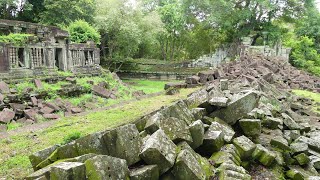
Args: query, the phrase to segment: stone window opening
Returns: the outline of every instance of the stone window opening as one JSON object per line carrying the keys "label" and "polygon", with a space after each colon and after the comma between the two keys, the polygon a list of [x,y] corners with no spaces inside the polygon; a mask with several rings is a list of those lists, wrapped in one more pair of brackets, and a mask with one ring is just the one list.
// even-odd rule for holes
{"label": "stone window opening", "polygon": [[60,63],[62,60],[62,48],[56,48],[55,51],[55,67],[59,69],[60,69]]}
{"label": "stone window opening", "polygon": [[18,51],[18,67],[19,67],[23,68],[26,67],[25,59],[24,54],[24,48],[19,48]]}

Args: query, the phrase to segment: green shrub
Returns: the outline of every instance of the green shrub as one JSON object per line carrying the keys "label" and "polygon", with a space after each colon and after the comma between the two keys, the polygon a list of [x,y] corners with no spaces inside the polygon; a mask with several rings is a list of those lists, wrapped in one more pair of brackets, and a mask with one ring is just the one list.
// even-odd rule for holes
{"label": "green shrub", "polygon": [[100,42],[100,35],[98,31],[88,23],[85,21],[81,20],[77,20],[69,25],[68,29],[68,33],[69,31],[71,41],[77,43],[84,43],[88,41],[93,41],[97,44],[101,43]]}
{"label": "green shrub", "polygon": [[1,35],[0,38],[0,42],[5,43],[12,43],[14,45],[18,46],[22,46],[27,43],[27,41],[30,39],[28,38],[34,35],[28,34],[12,34],[12,33],[8,35]]}
{"label": "green shrub", "polygon": [[77,131],[73,132],[69,134],[63,138],[63,144],[66,144],[80,138],[81,137],[81,133]]}

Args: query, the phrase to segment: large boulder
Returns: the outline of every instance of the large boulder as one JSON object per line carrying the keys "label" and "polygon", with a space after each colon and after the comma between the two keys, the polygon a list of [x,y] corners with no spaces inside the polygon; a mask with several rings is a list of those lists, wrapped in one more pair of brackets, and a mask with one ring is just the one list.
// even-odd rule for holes
{"label": "large boulder", "polygon": [[241,156],[241,159],[247,160],[246,159],[250,158],[256,147],[256,143],[255,145],[250,139],[245,136],[241,136],[236,138],[233,140],[233,143],[238,150]]}
{"label": "large boulder", "polygon": [[246,135],[251,137],[258,136],[261,134],[261,121],[258,119],[241,119],[239,122],[240,126],[244,133]]}
{"label": "large boulder", "polygon": [[75,141],[75,142],[77,149],[78,155],[82,155],[91,153],[98,154],[107,155],[108,153],[105,142],[103,138],[103,132],[97,132],[99,133],[90,134],[86,136],[80,138]]}
{"label": "large boulder", "polygon": [[197,160],[189,150],[185,149],[181,151],[180,152],[178,155],[174,166],[172,172],[177,180],[199,180],[206,179],[206,176],[204,171]]}
{"label": "large boulder", "polygon": [[60,145],[55,145],[50,147],[37,152],[29,156],[29,159],[34,170],[37,170],[36,166],[43,161],[49,157],[59,146]]}
{"label": "large boulder", "polygon": [[234,96],[231,102],[228,103],[227,107],[214,111],[210,116],[213,117],[218,117],[223,120],[229,124],[233,125],[234,124],[240,119],[247,115],[247,113],[251,112],[253,109],[257,107],[259,99],[259,95],[255,92],[254,91],[250,91],[246,93],[246,94],[238,96]]}
{"label": "large boulder", "polygon": [[283,122],[285,126],[286,126],[291,130],[297,130],[301,129],[301,126],[292,118],[287,114],[285,113],[283,113],[281,114],[283,118]]}
{"label": "large boulder", "polygon": [[169,138],[164,132],[164,131],[160,129],[157,131],[149,137],[143,145],[141,151],[140,156],[146,163],[151,165],[154,164],[158,165],[159,170],[160,174],[162,174],[169,170],[174,165],[176,157],[176,146]]}
{"label": "large boulder", "polygon": [[212,128],[210,128],[205,132],[203,144],[200,148],[201,148],[201,152],[202,152],[205,154],[210,155],[215,152],[220,150],[220,149],[224,144],[223,133],[220,129],[220,131],[218,131]]}
{"label": "large boulder", "polygon": [[0,93],[5,94],[9,94],[10,92],[10,90],[9,85],[2,81],[0,83]]}
{"label": "large boulder", "polygon": [[206,89],[202,89],[200,90],[195,92],[188,96],[188,98],[186,100],[186,105],[190,108],[195,108],[200,106],[201,105],[205,104],[208,100],[208,91],[207,93]]}
{"label": "large boulder", "polygon": [[140,150],[142,143],[138,130],[134,124],[129,124],[106,132],[103,136],[103,138],[107,148],[108,155],[120,158],[127,160],[128,165],[131,165],[136,163],[140,160],[139,156]]}
{"label": "large boulder", "polygon": [[186,141],[190,143],[193,141],[191,135],[190,130],[189,132],[188,126],[185,121],[172,117],[168,118],[166,118],[161,120],[160,125],[160,127],[165,133],[173,142],[177,143],[181,141]]}
{"label": "large boulder", "polygon": [[195,119],[191,111],[188,107],[185,102],[181,100],[170,106],[165,108],[161,111],[161,113],[164,117],[165,118],[174,117],[178,119],[183,120],[189,125],[193,122],[195,121]]}
{"label": "large boulder", "polygon": [[276,154],[270,151],[264,147],[262,145],[258,144],[252,155],[253,159],[257,160],[262,164],[265,166],[271,166],[273,163],[276,157]]}
{"label": "large boulder", "polygon": [[222,131],[223,133],[223,138],[225,142],[230,143],[232,140],[235,134],[235,132],[230,125],[229,125],[225,122],[218,118],[215,118],[213,122],[211,124],[209,128],[211,130],[218,131]]}
{"label": "large boulder", "polygon": [[84,163],[74,162],[62,162],[52,166],[50,175],[50,179],[55,180],[72,180],[70,179],[85,180],[86,178],[86,172]]}
{"label": "large boulder", "polygon": [[126,160],[104,155],[98,155],[85,161],[86,172],[88,180],[111,180],[126,179],[130,179],[128,166]]}
{"label": "large boulder", "polygon": [[194,149],[196,149],[197,148],[203,144],[204,136],[204,125],[201,120],[199,120],[194,122],[190,125],[189,126],[189,130],[191,134],[192,138],[192,143],[190,143],[190,146]]}
{"label": "large boulder", "polygon": [[4,110],[0,112],[0,124],[2,123],[6,124],[10,122],[15,116],[15,112],[9,109],[5,108]]}
{"label": "large boulder", "polygon": [[159,170],[157,166],[158,165],[148,165],[134,169],[130,171],[130,179],[133,180],[158,180],[159,178]]}

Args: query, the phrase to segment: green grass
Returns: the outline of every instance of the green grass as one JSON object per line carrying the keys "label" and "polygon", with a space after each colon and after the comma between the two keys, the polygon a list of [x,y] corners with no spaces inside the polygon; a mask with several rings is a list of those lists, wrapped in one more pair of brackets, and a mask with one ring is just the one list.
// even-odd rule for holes
{"label": "green grass", "polygon": [[148,80],[139,80],[133,79],[135,80],[124,80],[124,82],[128,84],[134,88],[134,89],[138,90],[142,90],[147,94],[160,92],[164,90],[164,87],[167,82],[168,84],[168,81],[164,81]]}
{"label": "green grass", "polygon": [[122,124],[131,122],[144,115],[180,99],[185,97],[196,89],[182,89],[180,94],[171,96],[161,95],[154,97],[144,99],[140,101],[128,103],[128,104],[110,110],[90,113],[86,115],[63,118],[55,123],[54,125],[46,129],[40,130],[36,130],[32,132],[23,133],[16,135],[10,137],[10,141],[6,140],[0,140],[0,178],[8,179],[17,178],[22,178],[33,172],[28,157],[31,154],[40,150],[56,144],[61,144],[72,135],[80,133],[82,136],[107,129],[113,128]]}
{"label": "green grass", "polygon": [[320,111],[316,109],[320,108],[320,106],[315,104],[316,103],[320,103],[320,93],[316,93],[304,90],[293,90],[292,92],[297,95],[300,96],[312,99],[312,101],[313,99],[315,103],[314,104],[313,110],[320,113]]}
{"label": "green grass", "polygon": [[8,130],[7,128],[8,131],[16,129],[22,126],[22,124],[20,123],[9,123],[7,126]]}

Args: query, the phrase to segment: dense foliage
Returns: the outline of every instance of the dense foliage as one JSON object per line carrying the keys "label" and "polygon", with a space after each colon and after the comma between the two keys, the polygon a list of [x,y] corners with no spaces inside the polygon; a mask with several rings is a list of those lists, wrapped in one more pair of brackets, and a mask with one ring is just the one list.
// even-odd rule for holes
{"label": "dense foliage", "polygon": [[8,35],[1,35],[0,38],[0,44],[1,42],[4,43],[10,43],[17,46],[20,46],[26,43],[29,39],[29,38],[33,36],[34,35],[28,34],[14,34],[12,33]]}
{"label": "dense foliage", "polygon": [[70,35],[70,39],[72,42],[79,43],[84,43],[88,41],[92,41],[99,45],[100,41],[100,35],[98,31],[88,23],[85,21],[81,20],[77,20],[77,21],[71,23],[68,28],[68,31]]}
{"label": "dense foliage", "polygon": [[[96,34],[88,25],[94,26],[101,36],[101,42],[100,46],[102,54],[106,59],[147,58],[169,60],[176,60],[197,58],[202,55],[213,53],[217,48],[231,43],[236,44],[240,42],[242,37],[248,36],[252,37],[252,45],[262,45],[266,43],[270,46],[278,45],[282,43],[292,48],[291,62],[298,67],[306,68],[312,72],[317,72],[318,60],[320,45],[320,18],[319,11],[315,6],[315,0],[203,0],[199,1],[189,0],[54,0],[24,0],[20,1],[12,0],[2,0],[0,4],[0,18],[22,20],[69,27],[69,31],[78,32],[72,33],[72,42],[83,42],[88,39],[92,39],[96,42]],[[307,45],[310,52],[304,54],[301,48]],[[72,30],[70,28],[77,25],[78,27]],[[80,35],[82,31],[85,35]],[[80,19],[84,21],[76,21]]]}

